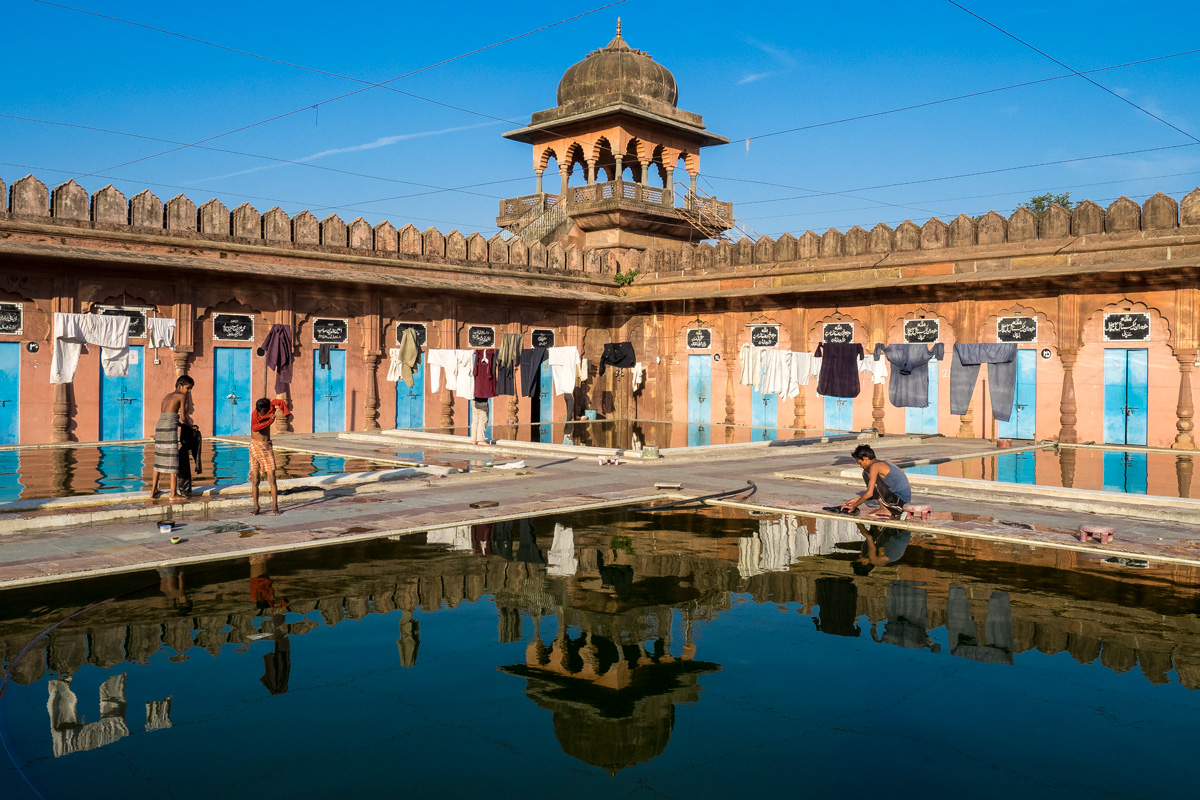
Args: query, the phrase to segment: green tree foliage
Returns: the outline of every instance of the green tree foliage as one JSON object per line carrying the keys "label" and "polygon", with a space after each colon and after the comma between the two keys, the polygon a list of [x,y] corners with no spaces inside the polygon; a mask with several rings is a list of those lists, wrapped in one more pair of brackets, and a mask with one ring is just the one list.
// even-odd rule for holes
{"label": "green tree foliage", "polygon": [[1044,211],[1052,205],[1057,204],[1067,211],[1071,211],[1078,203],[1072,201],[1069,192],[1058,194],[1048,193],[1032,197],[1027,201],[1021,204],[1017,207],[1023,207],[1032,211],[1039,216]]}

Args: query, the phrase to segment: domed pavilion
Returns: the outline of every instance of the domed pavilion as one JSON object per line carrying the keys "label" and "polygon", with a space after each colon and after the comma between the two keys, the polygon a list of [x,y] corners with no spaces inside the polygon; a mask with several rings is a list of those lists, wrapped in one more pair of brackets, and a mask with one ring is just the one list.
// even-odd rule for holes
{"label": "domed pavilion", "polygon": [[[504,134],[505,138],[532,145],[536,189],[535,194],[501,201],[497,224],[521,236],[528,245],[558,241],[582,247],[639,249],[659,244],[698,241],[722,236],[733,224],[732,206],[697,191],[701,147],[729,143],[729,139],[707,130],[700,115],[678,108],[678,86],[672,73],[646,53],[630,47],[621,34],[619,19],[615,38],[566,70],[558,85],[556,107],[532,114],[530,125]],[[558,194],[544,192],[543,176],[552,161],[559,171]],[[680,165],[690,178],[687,189],[677,188],[675,174]]]}

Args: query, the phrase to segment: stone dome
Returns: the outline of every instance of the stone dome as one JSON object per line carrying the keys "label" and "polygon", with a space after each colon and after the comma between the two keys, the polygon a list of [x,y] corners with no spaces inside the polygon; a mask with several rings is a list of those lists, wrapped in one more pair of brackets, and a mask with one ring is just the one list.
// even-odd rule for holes
{"label": "stone dome", "polygon": [[672,73],[644,52],[630,47],[622,37],[619,19],[616,36],[606,47],[588,54],[584,60],[573,65],[564,74],[557,89],[557,100],[560,107],[596,106],[619,102],[643,106],[666,105],[673,109],[677,106],[678,94],[677,84]]}

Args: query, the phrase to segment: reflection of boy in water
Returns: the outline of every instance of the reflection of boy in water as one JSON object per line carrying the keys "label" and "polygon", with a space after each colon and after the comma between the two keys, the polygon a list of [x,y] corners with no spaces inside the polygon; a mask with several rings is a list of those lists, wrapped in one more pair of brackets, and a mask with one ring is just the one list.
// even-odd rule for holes
{"label": "reflection of boy in water", "polygon": [[856,575],[865,576],[878,566],[882,566],[898,561],[904,554],[911,538],[911,534],[908,530],[894,529],[883,529],[879,526],[867,526],[860,524],[858,526],[865,540],[862,547],[862,555],[853,562],[852,569]]}
{"label": "reflection of boy in water", "polygon": [[183,585],[183,572],[176,566],[161,566],[157,568],[160,578],[160,590],[165,597],[171,600],[173,606],[179,614],[185,615],[191,612],[193,602],[187,597]]}
{"label": "reflection of boy in water", "polygon": [[258,610],[262,611],[267,609],[284,608],[289,604],[285,598],[276,603],[273,582],[267,572],[267,565],[268,555],[259,555],[250,557],[250,595]]}

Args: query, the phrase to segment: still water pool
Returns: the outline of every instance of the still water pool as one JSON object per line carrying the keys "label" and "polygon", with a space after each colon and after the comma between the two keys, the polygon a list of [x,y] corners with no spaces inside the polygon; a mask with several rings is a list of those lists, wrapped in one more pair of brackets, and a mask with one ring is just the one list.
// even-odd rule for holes
{"label": "still water pool", "polygon": [[1078,554],[991,543],[887,535],[851,522],[717,512],[591,513],[431,531],[418,535],[0,594],[0,652],[11,675],[0,698],[0,798],[481,796],[670,797],[796,796],[1139,797],[1194,794],[1193,746],[1200,737],[1200,575],[1189,567],[1131,569]]}

